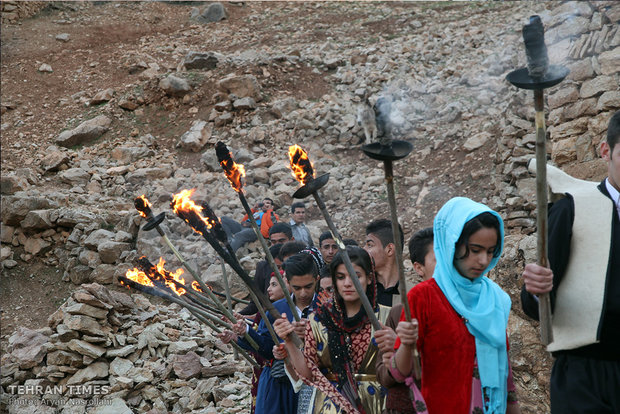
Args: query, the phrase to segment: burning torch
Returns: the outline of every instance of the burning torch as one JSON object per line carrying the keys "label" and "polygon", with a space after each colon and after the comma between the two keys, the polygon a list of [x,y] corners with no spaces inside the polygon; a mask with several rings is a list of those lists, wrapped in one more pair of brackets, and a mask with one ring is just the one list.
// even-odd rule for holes
{"label": "burning torch", "polygon": [[[173,253],[186,269],[191,273],[195,280],[201,284],[202,280],[198,275],[196,271],[188,264],[178,251],[164,232],[160,225],[165,218],[165,211],[155,216],[152,211],[152,205],[144,194],[134,199],[134,205],[141,216],[147,220],[147,223],[141,229],[145,231],[156,229],[164,241],[172,251]],[[203,283],[201,285],[202,289],[207,289],[211,291],[216,295],[221,296],[225,296],[224,294],[214,291]],[[248,303],[250,302],[237,298],[233,297],[230,299],[240,303]]]}
{"label": "burning torch", "polygon": [[[152,217],[152,213],[151,206],[146,197],[142,196],[135,199],[134,202],[135,206],[143,217],[151,217],[150,221],[143,227],[147,230],[156,228],[173,251],[175,255],[190,272],[199,285],[201,289],[218,309],[223,314],[230,320],[235,320],[234,316],[220,301],[202,279],[187,263],[169,240],[159,225],[165,217],[165,213],[161,213],[156,217]],[[245,337],[250,343],[256,344],[255,342],[247,333]]]}
{"label": "burning torch", "polygon": [[[403,307],[406,320],[411,323],[411,313],[407,296],[407,292],[402,253],[403,248],[400,236],[394,187],[393,162],[408,156],[413,148],[412,144],[405,141],[392,139],[391,125],[385,105],[377,105],[377,109],[381,112],[377,116],[377,120],[381,121],[384,134],[380,142],[376,142],[362,146],[362,151],[369,157],[383,162],[388,201],[391,217],[392,232],[394,236],[394,241],[396,253],[396,260],[399,277],[399,284],[400,296]],[[420,369],[417,354],[417,349],[414,349],[414,374],[418,380],[420,377]]]}
{"label": "burning torch", "polygon": [[[222,331],[214,324],[217,323],[229,329],[230,325],[211,313],[207,312],[210,308],[196,301],[196,296],[190,296],[192,291],[200,291],[199,286],[196,286],[195,282],[189,287],[184,284],[184,279],[180,277],[183,272],[180,268],[176,272],[172,273],[165,270],[163,258],[156,267],[145,258],[141,257],[138,262],[139,266],[142,270],[136,268],[127,271],[125,276],[119,276],[119,282],[123,285],[151,295],[161,297],[169,301],[177,304],[185,308],[200,321],[204,323],[217,333]],[[238,352],[249,362],[256,367],[257,364],[246,352],[235,343],[232,343],[234,350]],[[252,341],[251,346],[258,350],[258,345]]]}
{"label": "burning torch", "polygon": [[338,246],[339,251],[343,258],[344,263],[356,290],[360,298],[365,311],[374,329],[377,330],[383,329],[368,298],[364,289],[359,280],[351,262],[341,237],[332,220],[318,191],[321,188],[326,185],[329,179],[329,173],[323,175],[315,179],[313,167],[305,151],[298,145],[289,146],[289,156],[291,169],[296,180],[303,185],[293,194],[293,198],[302,199],[312,194]]}
{"label": "burning torch", "polygon": [[[266,314],[266,310],[277,320],[281,315],[262,291],[257,288],[250,277],[241,265],[228,242],[227,237],[222,227],[219,219],[206,202],[199,207],[190,198],[194,190],[184,190],[174,195],[171,204],[174,212],[192,228],[194,232],[201,235],[212,247],[223,260],[237,273],[248,288],[251,297],[256,305],[275,344],[280,342]],[[303,342],[294,333],[290,336],[296,346],[301,347]]]}
{"label": "burning torch", "polygon": [[296,309],[289,291],[280,273],[264,238],[254,218],[253,213],[248,203],[243,191],[243,184],[242,179],[245,175],[245,170],[242,164],[238,164],[233,160],[232,155],[224,143],[219,140],[216,145],[216,152],[218,160],[224,171],[233,189],[236,191],[250,221],[252,227],[266,255],[267,260],[283,291],[286,300],[296,321],[300,321],[300,317],[295,310]]}
{"label": "burning torch", "polygon": [[[530,22],[523,27],[523,36],[527,59],[527,67],[510,72],[506,79],[517,88],[534,90],[534,98],[536,134],[536,184],[537,206],[537,262],[540,266],[548,267],[547,250],[547,202],[546,155],[546,137],[544,111],[544,89],[551,87],[559,83],[568,75],[569,71],[566,67],[548,64],[547,50],[544,40],[544,27],[539,16],[530,16]],[[551,310],[549,294],[538,295],[539,301],[539,315],[541,340],[546,346],[554,340],[551,325]]]}

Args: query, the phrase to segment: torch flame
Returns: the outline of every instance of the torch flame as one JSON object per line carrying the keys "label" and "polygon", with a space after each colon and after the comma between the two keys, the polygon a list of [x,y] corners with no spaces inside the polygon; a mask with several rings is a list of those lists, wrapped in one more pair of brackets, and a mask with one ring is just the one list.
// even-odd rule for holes
{"label": "torch flame", "polygon": [[[192,196],[196,189],[189,190],[183,190],[179,193],[175,194],[171,203],[174,213],[176,214],[188,223],[196,233],[203,235],[203,231],[196,228],[196,224],[200,225],[202,223],[205,225],[207,230],[213,227],[212,222],[201,215],[203,208],[194,203],[194,202],[190,197]],[[198,220],[191,220],[196,219]]]}
{"label": "torch flame", "polygon": [[175,284],[171,279],[172,279],[182,284],[186,284],[184,278],[180,277],[184,272],[182,268],[177,269],[174,273],[166,270],[164,267],[165,261],[161,256],[158,263],[156,266],[156,270],[164,279],[167,286],[179,296],[180,296],[186,293],[185,289]]}
{"label": "torch flame", "polygon": [[143,218],[147,218],[148,214],[146,213],[151,210],[152,206],[151,204],[145,196],[146,195],[141,195],[134,200],[134,204],[139,213]]}
{"label": "torch flame", "polygon": [[242,179],[245,175],[245,170],[243,164],[237,164],[234,160],[231,153],[223,142],[219,141],[216,145],[216,152],[218,160],[224,171],[233,189],[237,192],[241,191],[243,186]]}
{"label": "torch flame", "polygon": [[192,288],[196,291],[200,292],[204,292],[197,281],[193,281],[191,284]]}
{"label": "torch flame", "polygon": [[291,168],[294,178],[303,185],[305,185],[314,178],[314,170],[306,152],[298,145],[296,144],[289,147],[289,156]]}
{"label": "torch flame", "polygon": [[128,269],[125,275],[126,278],[139,284],[150,287],[154,287],[153,283],[147,276],[144,272],[136,268],[130,270],[129,271]]}

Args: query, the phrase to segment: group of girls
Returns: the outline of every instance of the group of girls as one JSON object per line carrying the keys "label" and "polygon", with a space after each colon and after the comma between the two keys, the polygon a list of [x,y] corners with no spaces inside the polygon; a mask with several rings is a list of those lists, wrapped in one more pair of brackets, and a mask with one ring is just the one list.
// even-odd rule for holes
{"label": "group of girls", "polygon": [[[274,329],[284,344],[274,346],[274,356],[281,358],[286,357],[290,381],[300,380],[314,388],[313,397],[307,413],[354,413],[379,414],[385,410],[385,396],[390,391],[377,380],[376,360],[383,357],[391,378],[410,387],[414,412],[436,414],[519,413],[508,355],[507,325],[511,302],[509,296],[486,275],[497,263],[503,248],[503,222],[499,214],[484,205],[459,196],[450,200],[441,208],[434,220],[434,249],[436,265],[432,278],[413,287],[407,294],[412,321],[408,323],[403,312],[396,328],[396,335],[376,335],[347,270],[341,253],[335,256],[329,267],[333,289],[333,298],[317,307],[306,325],[303,349],[296,348],[289,336],[295,328],[285,315],[274,322]],[[366,251],[358,247],[348,246],[347,253],[379,321],[384,323],[390,309],[376,303],[376,277],[372,260]],[[413,372],[415,348],[420,355],[421,377],[416,379]],[[403,407],[403,413],[412,411]]]}

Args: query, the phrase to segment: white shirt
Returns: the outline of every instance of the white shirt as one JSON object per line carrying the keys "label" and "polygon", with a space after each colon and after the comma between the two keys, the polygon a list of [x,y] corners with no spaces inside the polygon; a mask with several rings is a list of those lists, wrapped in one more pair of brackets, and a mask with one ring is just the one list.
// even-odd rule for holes
{"label": "white shirt", "polygon": [[610,182],[608,176],[605,181],[606,188],[611,198],[615,205],[618,216],[620,219],[620,192],[613,187]]}

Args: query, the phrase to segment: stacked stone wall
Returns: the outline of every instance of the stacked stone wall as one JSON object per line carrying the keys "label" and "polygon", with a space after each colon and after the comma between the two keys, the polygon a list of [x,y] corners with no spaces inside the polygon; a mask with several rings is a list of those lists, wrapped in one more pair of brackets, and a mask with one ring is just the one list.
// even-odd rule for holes
{"label": "stacked stone wall", "polygon": [[23,1],[7,0],[1,2],[1,17],[2,23],[13,23],[18,21],[18,20],[32,16],[50,4],[49,2],[37,1]]}
{"label": "stacked stone wall", "polygon": [[558,58],[571,72],[559,87],[553,89],[547,99],[549,133],[552,162],[577,174],[585,174],[584,178],[596,180],[602,178],[606,172],[601,166],[598,149],[600,142],[604,140],[610,116],[620,108],[620,3],[611,1],[603,2],[567,2],[553,10],[553,14],[546,23],[547,29],[547,43],[552,53],[551,58]]}

